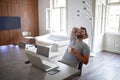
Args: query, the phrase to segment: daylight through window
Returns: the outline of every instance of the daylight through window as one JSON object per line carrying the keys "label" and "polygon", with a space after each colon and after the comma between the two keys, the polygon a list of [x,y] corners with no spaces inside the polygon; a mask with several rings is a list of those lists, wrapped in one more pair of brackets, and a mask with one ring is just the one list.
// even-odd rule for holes
{"label": "daylight through window", "polygon": [[51,31],[52,32],[66,32],[66,0],[49,0],[51,1],[50,4],[50,8],[47,8],[46,11],[46,29]]}

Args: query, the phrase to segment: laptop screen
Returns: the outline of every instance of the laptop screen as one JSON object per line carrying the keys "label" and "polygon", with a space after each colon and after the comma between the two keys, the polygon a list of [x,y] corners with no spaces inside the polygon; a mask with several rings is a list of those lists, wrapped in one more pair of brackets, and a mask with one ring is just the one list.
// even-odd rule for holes
{"label": "laptop screen", "polygon": [[49,57],[49,48],[44,46],[37,46],[37,54],[47,57]]}

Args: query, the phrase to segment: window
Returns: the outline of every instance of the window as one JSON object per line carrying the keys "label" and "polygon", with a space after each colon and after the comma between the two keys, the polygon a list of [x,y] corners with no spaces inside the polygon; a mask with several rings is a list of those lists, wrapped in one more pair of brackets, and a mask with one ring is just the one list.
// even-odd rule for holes
{"label": "window", "polygon": [[58,8],[62,7],[66,7],[66,0],[53,0],[53,2],[54,8],[60,7]]}
{"label": "window", "polygon": [[[106,32],[112,32],[112,33],[117,33],[120,32],[120,0],[108,0],[108,4],[106,6],[107,11],[106,11]],[[114,2],[118,2],[118,3],[114,3]],[[109,4],[109,2],[111,3]],[[119,2],[118,1],[119,1]],[[119,5],[118,5],[119,4]]]}
{"label": "window", "polygon": [[51,31],[54,32],[54,31],[57,32],[66,32],[66,0],[49,0],[51,1],[50,4],[50,8],[47,8],[46,11],[46,29]]}
{"label": "window", "polygon": [[108,3],[116,3],[120,1],[120,0],[108,0]]}

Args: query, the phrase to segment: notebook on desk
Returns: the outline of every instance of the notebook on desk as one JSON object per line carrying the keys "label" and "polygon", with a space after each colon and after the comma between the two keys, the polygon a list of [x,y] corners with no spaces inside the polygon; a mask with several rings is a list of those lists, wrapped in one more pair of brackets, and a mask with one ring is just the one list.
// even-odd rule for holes
{"label": "notebook on desk", "polygon": [[49,71],[58,67],[58,66],[52,63],[45,60],[43,60],[40,58],[41,57],[36,54],[30,51],[26,51],[28,50],[24,51],[26,54],[32,65],[41,69],[41,70],[48,71]]}

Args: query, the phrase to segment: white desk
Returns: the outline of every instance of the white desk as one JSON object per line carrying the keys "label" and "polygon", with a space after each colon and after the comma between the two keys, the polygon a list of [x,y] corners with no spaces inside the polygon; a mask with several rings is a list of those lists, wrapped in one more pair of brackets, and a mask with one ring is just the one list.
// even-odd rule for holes
{"label": "white desk", "polygon": [[[67,80],[69,78],[73,77],[75,75],[79,74],[79,70],[76,69],[62,63],[58,62],[57,63],[59,66],[58,70],[59,70],[61,71],[53,75],[48,74],[48,73],[41,70],[31,65],[32,64],[29,65],[30,71],[31,72],[27,73],[28,75],[28,79],[25,80]],[[37,72],[32,72],[35,70]]]}
{"label": "white desk", "polygon": [[[32,64],[29,65],[30,71],[30,72],[26,74],[30,75],[28,77],[28,80],[33,80],[31,79],[38,80],[67,80],[69,78],[73,77],[75,75],[79,74],[80,71],[77,69],[69,66],[60,62],[57,61],[61,58],[60,57],[59,55],[58,57],[50,59],[48,59],[49,61],[54,63],[58,65],[60,67],[56,68],[61,71],[53,75],[48,74],[48,72],[45,72],[31,65]],[[32,75],[31,75],[28,74],[33,74],[34,76],[34,73],[36,73],[37,72],[36,76],[37,77],[32,78]],[[33,73],[32,73],[34,69],[37,69],[36,72]],[[38,75],[39,73],[39,76],[37,76]],[[27,63],[26,65],[28,65]]]}

